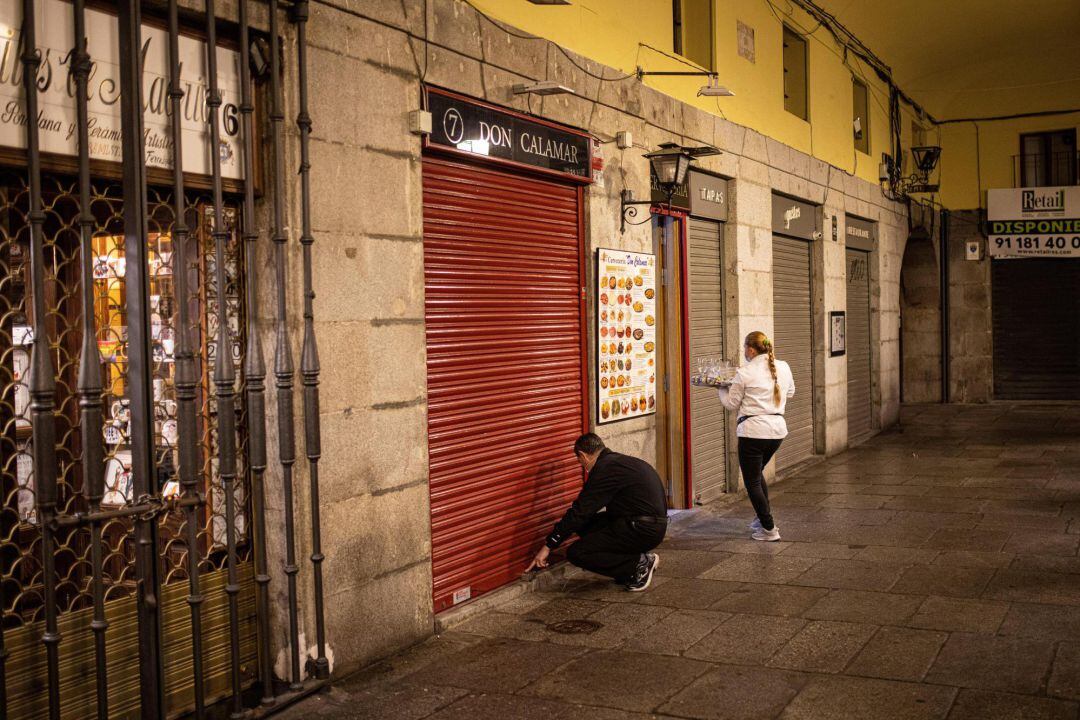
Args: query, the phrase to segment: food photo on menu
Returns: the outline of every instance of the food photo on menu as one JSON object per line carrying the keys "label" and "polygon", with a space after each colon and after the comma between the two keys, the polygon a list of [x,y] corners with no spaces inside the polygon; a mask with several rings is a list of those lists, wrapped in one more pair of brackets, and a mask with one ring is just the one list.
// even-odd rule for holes
{"label": "food photo on menu", "polygon": [[598,253],[597,363],[598,411],[600,424],[655,413],[656,401],[655,255],[602,249]]}

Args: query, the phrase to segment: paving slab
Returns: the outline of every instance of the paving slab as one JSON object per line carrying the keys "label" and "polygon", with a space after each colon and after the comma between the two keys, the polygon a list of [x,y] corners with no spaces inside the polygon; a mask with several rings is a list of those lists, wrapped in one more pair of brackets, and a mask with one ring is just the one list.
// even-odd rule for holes
{"label": "paving slab", "polygon": [[858,551],[853,559],[863,562],[887,563],[892,565],[917,564],[931,564],[939,554],[938,550],[907,547],[885,546],[869,546]]}
{"label": "paving slab", "polygon": [[789,557],[782,555],[754,555],[733,555],[704,573],[700,576],[707,579],[759,583],[776,583],[781,584],[793,579],[819,562],[815,558]]}
{"label": "paving slab", "polygon": [[828,590],[822,588],[800,587],[781,585],[768,585],[749,583],[729,594],[711,607],[715,609],[736,613],[751,613],[765,615],[798,616],[828,593]]}
{"label": "paving slab", "polygon": [[957,567],[994,568],[1010,567],[1015,557],[1010,553],[980,551],[947,550],[941,552],[934,560],[932,564]]}
{"label": "paving slab", "polygon": [[680,655],[714,631],[719,625],[731,617],[730,613],[717,611],[699,610],[679,610],[668,615],[645,632],[639,632],[633,635],[622,645],[622,649],[646,653],[669,655]]}
{"label": "paving slab", "polygon": [[665,582],[643,593],[625,593],[636,603],[651,605],[659,605],[684,609],[706,609],[711,607],[718,601],[743,587],[743,583],[695,578],[668,578]]}
{"label": "paving slab", "polygon": [[774,717],[779,714],[807,683],[809,676],[801,673],[765,668],[722,665],[703,675],[661,707],[660,711],[681,717],[696,718],[703,720],[757,720]]}
{"label": "paving slab", "polygon": [[716,662],[759,665],[764,663],[807,623],[803,619],[747,614],[736,614],[703,639],[688,649],[684,654],[689,657]]}
{"label": "paving slab", "polygon": [[1003,635],[1080,641],[1080,606],[1016,603],[1012,604],[997,633]]}
{"label": "paving slab", "polygon": [[923,601],[919,596],[841,589],[830,592],[803,613],[806,618],[843,621],[887,625],[901,625],[913,615]]}
{"label": "paving slab", "polygon": [[950,529],[938,529],[925,545],[927,548],[934,549],[955,551],[959,550],[1000,552],[1010,537],[1010,532],[1006,530],[984,530]]}
{"label": "paving slab", "polygon": [[926,678],[927,682],[955,686],[1031,694],[1040,693],[1048,675],[1054,655],[1053,642],[1024,638],[1001,637],[964,633],[954,633],[948,639]]}
{"label": "paving slab", "polygon": [[902,593],[974,598],[980,596],[994,575],[995,570],[983,568],[962,568],[939,565],[911,567],[903,572],[895,584],[891,587],[892,591]]}
{"label": "paving slab", "polygon": [[663,547],[657,551],[661,557],[661,564],[658,572],[661,576],[691,578],[696,577],[730,557],[730,553],[716,552],[711,552],[703,550],[668,550]]}
{"label": "paving slab", "polygon": [[503,638],[498,638],[473,645],[439,663],[429,665],[409,678],[409,682],[431,685],[444,685],[476,691],[500,693],[511,693],[522,688],[548,672],[583,654],[585,649],[568,647],[542,642],[526,642]]}
{"label": "paving slab", "polygon": [[1077,715],[1077,703],[1040,697],[965,689],[960,692],[949,715],[947,720],[1040,720],[1074,720]]}
{"label": "paving slab", "polygon": [[1048,684],[1048,694],[1058,697],[1080,700],[1080,643],[1072,642],[1064,642],[1059,645]]}
{"label": "paving slab", "polygon": [[1013,552],[1019,555],[1035,554],[1046,555],[1057,555],[1075,557],[1080,546],[1080,537],[1060,533],[1032,532],[1014,532],[1004,546],[1004,552]]}
{"label": "paving slab", "polygon": [[771,667],[814,672],[836,673],[841,671],[877,631],[878,627],[870,624],[815,620],[807,624],[777,653],[766,663]]}
{"label": "paving slab", "polygon": [[947,633],[896,627],[881,627],[845,669],[845,674],[909,681],[921,681],[929,670],[948,636]]}
{"label": "paving slab", "polygon": [[811,679],[779,717],[785,720],[867,720],[873,718],[896,720],[935,720],[946,716],[957,692],[954,688],[867,678],[840,676],[818,676]]}
{"label": "paving slab", "polygon": [[845,544],[831,543],[787,543],[788,547],[784,551],[785,556],[798,557],[806,557],[822,559],[851,559],[859,551]]}
{"label": "paving slab", "polygon": [[911,627],[935,630],[993,634],[997,632],[1010,608],[1009,603],[948,597],[933,596],[926,598],[913,616],[903,623]]}
{"label": "paving slab", "polygon": [[901,568],[879,563],[870,563],[848,560],[822,559],[810,569],[793,580],[793,584],[842,589],[849,589],[875,591],[888,591],[896,581]]}
{"label": "paving slab", "polygon": [[710,664],[687,658],[631,652],[620,650],[601,650],[582,657],[543,677],[524,690],[526,694],[557,699],[570,703],[593,705],[640,712],[652,711],[710,669]]}

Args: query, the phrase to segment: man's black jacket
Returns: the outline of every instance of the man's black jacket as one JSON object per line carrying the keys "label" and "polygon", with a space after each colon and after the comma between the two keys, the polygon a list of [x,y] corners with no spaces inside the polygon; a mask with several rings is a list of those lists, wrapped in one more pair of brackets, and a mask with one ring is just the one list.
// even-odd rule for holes
{"label": "man's black jacket", "polygon": [[591,470],[579,495],[548,537],[546,543],[549,548],[555,549],[568,537],[581,529],[597,512],[606,507],[607,512],[616,517],[638,517],[642,516],[665,517],[667,510],[665,492],[660,478],[654,468],[645,461],[604,449]]}

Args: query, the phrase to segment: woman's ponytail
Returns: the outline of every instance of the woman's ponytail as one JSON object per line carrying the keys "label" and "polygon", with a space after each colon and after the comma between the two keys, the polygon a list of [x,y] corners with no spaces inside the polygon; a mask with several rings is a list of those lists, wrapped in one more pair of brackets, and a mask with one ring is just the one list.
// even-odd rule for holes
{"label": "woman's ponytail", "polygon": [[745,341],[746,346],[753,348],[759,354],[766,354],[774,383],[773,399],[777,406],[781,404],[782,394],[778,381],[778,377],[776,367],[774,350],[772,342],[765,334],[759,331],[755,331],[748,334]]}
{"label": "woman's ponytail", "polygon": [[773,399],[778,407],[781,402],[781,390],[778,381],[777,368],[776,370],[774,350],[771,341],[767,339],[763,342],[767,350],[768,362],[769,366],[774,382]]}

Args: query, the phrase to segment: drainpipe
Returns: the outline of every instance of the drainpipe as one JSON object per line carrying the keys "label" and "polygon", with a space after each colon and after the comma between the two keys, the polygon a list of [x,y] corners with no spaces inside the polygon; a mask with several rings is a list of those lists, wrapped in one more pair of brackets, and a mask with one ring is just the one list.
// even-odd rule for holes
{"label": "drainpipe", "polygon": [[942,403],[950,403],[950,334],[949,285],[950,281],[949,264],[949,224],[950,214],[947,209],[941,209],[939,219],[940,257],[941,333],[941,391]]}

